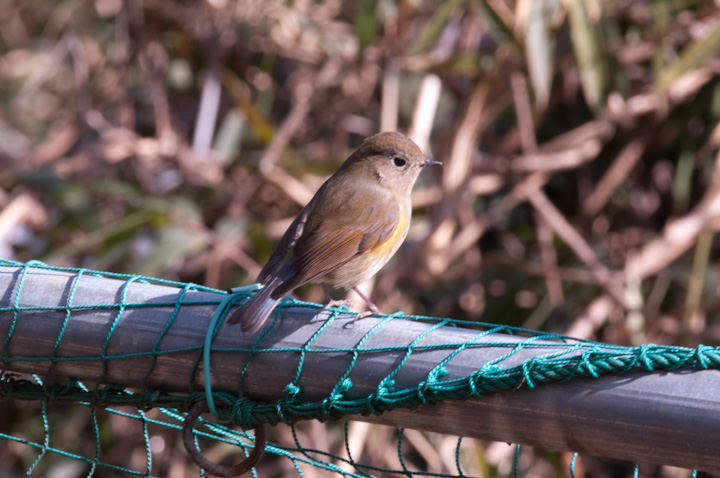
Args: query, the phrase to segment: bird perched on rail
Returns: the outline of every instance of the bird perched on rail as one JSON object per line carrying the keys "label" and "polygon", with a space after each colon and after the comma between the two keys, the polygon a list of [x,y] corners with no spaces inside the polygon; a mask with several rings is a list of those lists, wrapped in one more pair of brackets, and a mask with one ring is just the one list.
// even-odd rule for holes
{"label": "bird perched on rail", "polygon": [[305,283],[312,282],[347,289],[353,289],[364,299],[372,313],[378,313],[378,308],[355,287],[377,273],[398,249],[406,237],[409,228],[411,215],[411,190],[420,172],[425,166],[442,164],[441,162],[425,158],[418,146],[408,136],[395,132],[385,132],[368,137],[361,145],[320,188],[312,199],[301,211],[285,233],[257,279],[264,287],[240,306],[228,319],[229,324],[241,323],[243,332],[253,334],[263,326],[282,297]]}

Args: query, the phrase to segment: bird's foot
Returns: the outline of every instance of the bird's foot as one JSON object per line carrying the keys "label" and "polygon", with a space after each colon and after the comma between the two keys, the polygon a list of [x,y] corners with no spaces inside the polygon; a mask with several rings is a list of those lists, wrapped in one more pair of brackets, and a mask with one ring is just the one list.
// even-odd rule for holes
{"label": "bird's foot", "polygon": [[331,307],[339,307],[344,305],[348,308],[352,307],[353,303],[351,300],[347,299],[342,299],[344,300],[330,300],[319,310],[317,315],[319,315],[327,309]]}
{"label": "bird's foot", "polygon": [[379,313],[378,309],[374,311],[372,310],[368,310],[361,312],[357,313],[357,314],[352,322],[351,328],[355,326],[356,321],[373,315]]}

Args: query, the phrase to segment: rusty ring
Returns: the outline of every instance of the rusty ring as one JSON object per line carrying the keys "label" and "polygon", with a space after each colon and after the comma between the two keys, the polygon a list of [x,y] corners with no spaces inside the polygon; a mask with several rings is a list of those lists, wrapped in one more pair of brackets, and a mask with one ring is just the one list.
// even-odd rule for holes
{"label": "rusty ring", "polygon": [[207,472],[214,475],[225,478],[237,476],[241,475],[251,470],[257,463],[261,457],[265,449],[266,443],[265,428],[262,424],[257,425],[253,428],[255,433],[255,444],[253,449],[249,456],[243,461],[237,464],[229,466],[217,464],[207,459],[196,447],[193,434],[194,425],[201,413],[208,410],[207,402],[201,401],[194,404],[189,410],[182,429],[182,441],[188,453],[195,463]]}

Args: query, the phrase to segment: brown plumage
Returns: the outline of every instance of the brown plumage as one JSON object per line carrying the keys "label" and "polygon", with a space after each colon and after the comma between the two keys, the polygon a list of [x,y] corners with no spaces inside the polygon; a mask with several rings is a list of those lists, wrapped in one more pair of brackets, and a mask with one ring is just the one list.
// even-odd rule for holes
{"label": "brown plumage", "polygon": [[440,162],[425,159],[417,145],[402,133],[380,133],[366,139],[362,144],[324,184],[291,224],[257,279],[265,287],[244,303],[227,321],[231,324],[242,322],[245,333],[252,334],[262,327],[281,298],[307,282],[327,284],[346,289],[354,288],[374,275],[398,249],[406,237],[410,222],[411,212],[410,193],[422,167]]}

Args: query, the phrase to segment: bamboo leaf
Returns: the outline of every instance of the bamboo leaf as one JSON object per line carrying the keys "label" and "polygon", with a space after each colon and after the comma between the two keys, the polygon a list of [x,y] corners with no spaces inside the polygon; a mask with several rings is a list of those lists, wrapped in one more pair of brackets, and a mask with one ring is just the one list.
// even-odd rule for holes
{"label": "bamboo leaf", "polygon": [[449,0],[441,5],[436,11],[425,27],[417,38],[408,48],[406,54],[413,55],[421,53],[429,49],[434,45],[441,34],[450,17],[460,5],[467,0]]}
{"label": "bamboo leaf", "polygon": [[354,26],[359,45],[361,51],[369,45],[371,44],[376,35],[377,29],[376,9],[377,5],[377,0],[361,0],[359,3],[359,10],[355,17]]}
{"label": "bamboo leaf", "polygon": [[659,72],[655,86],[655,91],[659,93],[664,93],[679,78],[690,71],[701,67],[705,61],[715,56],[720,50],[720,24],[716,24],[715,29],[707,37],[692,44],[685,49],[676,62]]}
{"label": "bamboo leaf", "polygon": [[537,0],[532,2],[525,32],[525,52],[531,84],[535,93],[535,99],[536,105],[540,110],[544,110],[548,102],[552,82],[554,55],[554,43],[550,30],[548,9],[552,7],[552,0]]}
{"label": "bamboo leaf", "polygon": [[596,26],[589,17],[585,4],[583,0],[570,0],[568,4],[569,22],[572,43],[578,66],[581,84],[586,101],[591,108],[597,112],[604,100],[605,88],[605,67],[601,56]]}

